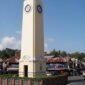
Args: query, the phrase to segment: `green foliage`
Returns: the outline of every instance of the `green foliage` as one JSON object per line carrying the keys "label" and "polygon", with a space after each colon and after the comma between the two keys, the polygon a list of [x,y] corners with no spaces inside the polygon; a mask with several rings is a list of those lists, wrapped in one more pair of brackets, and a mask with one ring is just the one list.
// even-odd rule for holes
{"label": "green foliage", "polygon": [[56,51],[54,48],[48,55],[53,55],[55,57],[59,57],[61,55],[61,51],[59,50],[60,51]]}
{"label": "green foliage", "polygon": [[0,74],[0,78],[14,78],[19,77],[15,74]]}
{"label": "green foliage", "polygon": [[61,56],[66,57],[67,56],[67,52],[65,51],[59,51],[61,50],[57,51],[54,49],[48,54],[46,55],[54,55],[52,56],[57,57]]}
{"label": "green foliage", "polygon": [[57,57],[59,55],[57,51],[54,49],[50,52],[50,55],[54,55],[54,57]]}
{"label": "green foliage", "polygon": [[[33,79],[46,79],[53,78],[58,78],[63,77],[69,75],[66,73],[58,75],[56,75],[46,76],[48,75],[42,75],[34,76]],[[20,77],[16,74],[0,74],[0,78],[10,78],[23,79],[28,79],[28,77]],[[29,79],[32,79],[32,78],[29,77]]]}
{"label": "green foliage", "polygon": [[85,57],[85,53],[84,53],[74,52],[76,53],[72,53],[71,56],[72,57],[77,59],[83,61],[83,60]]}
{"label": "green foliage", "polygon": [[64,51],[62,51],[61,54],[61,56],[66,57],[67,55],[68,54]]}
{"label": "green foliage", "polygon": [[72,58],[75,58],[81,61],[85,61],[85,53],[76,52],[72,53],[68,53],[65,51],[59,51],[61,50],[57,51],[54,49],[49,53],[45,52],[45,55],[51,55],[55,57],[60,57],[58,56],[67,57],[68,56]]}
{"label": "green foliage", "polygon": [[18,50],[14,50],[12,49],[7,48],[1,51],[0,52],[0,58],[4,59],[9,58],[15,55],[15,52]]}
{"label": "green foliage", "polygon": [[[73,58],[75,58],[81,61],[85,61],[85,53],[76,52],[72,53],[68,53],[65,51],[59,51],[61,50],[58,51],[54,49],[49,53],[46,52],[44,53],[46,57],[46,55],[49,56],[47,55],[51,56],[58,57],[60,56],[65,57],[69,56]],[[19,50],[7,48],[1,51],[0,52],[0,58],[4,59],[9,58],[14,56],[17,51],[19,51]]]}

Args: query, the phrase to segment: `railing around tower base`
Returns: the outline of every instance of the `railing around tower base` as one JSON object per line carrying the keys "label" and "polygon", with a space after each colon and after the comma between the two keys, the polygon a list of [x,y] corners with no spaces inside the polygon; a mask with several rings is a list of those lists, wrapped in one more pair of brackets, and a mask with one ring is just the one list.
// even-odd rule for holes
{"label": "railing around tower base", "polygon": [[66,85],[68,82],[68,76],[64,75],[64,76],[55,77],[51,78],[52,77],[48,78],[29,78],[31,79],[25,78],[0,78],[0,85]]}

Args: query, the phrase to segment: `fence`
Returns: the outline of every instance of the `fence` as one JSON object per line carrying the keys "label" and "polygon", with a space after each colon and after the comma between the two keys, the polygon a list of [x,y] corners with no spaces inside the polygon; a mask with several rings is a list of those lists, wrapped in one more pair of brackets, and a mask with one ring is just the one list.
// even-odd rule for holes
{"label": "fence", "polygon": [[48,78],[47,80],[47,78],[41,79],[24,79],[10,78],[0,78],[0,85],[66,85],[68,81],[68,80],[67,76],[63,76],[63,77],[52,78]]}

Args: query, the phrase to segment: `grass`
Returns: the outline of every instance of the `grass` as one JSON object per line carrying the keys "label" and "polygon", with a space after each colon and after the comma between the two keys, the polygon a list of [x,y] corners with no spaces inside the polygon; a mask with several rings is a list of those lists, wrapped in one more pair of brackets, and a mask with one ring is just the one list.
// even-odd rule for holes
{"label": "grass", "polygon": [[0,78],[13,78],[18,76],[15,74],[0,74]]}
{"label": "grass", "polygon": [[53,76],[42,75],[34,76],[34,78],[21,77],[17,76],[19,75],[13,74],[0,74],[0,78],[11,78],[24,79],[45,79],[54,78],[58,78],[62,77],[67,76],[66,72],[65,74],[59,75],[51,75]]}

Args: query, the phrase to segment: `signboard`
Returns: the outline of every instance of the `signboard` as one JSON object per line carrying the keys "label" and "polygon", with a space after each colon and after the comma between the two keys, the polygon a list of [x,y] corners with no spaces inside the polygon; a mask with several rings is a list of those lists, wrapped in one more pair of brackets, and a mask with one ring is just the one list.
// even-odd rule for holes
{"label": "signboard", "polygon": [[47,66],[48,70],[62,70],[67,69],[67,66],[63,64],[48,64]]}

